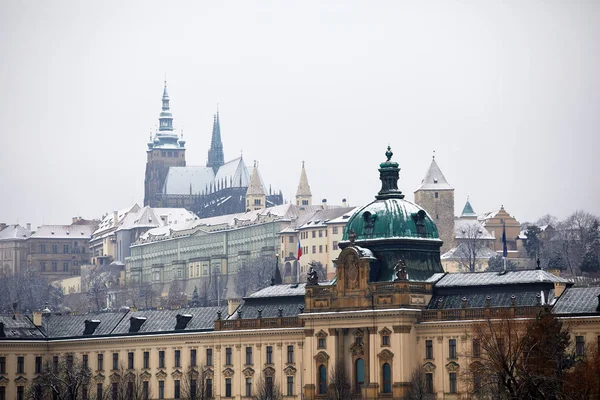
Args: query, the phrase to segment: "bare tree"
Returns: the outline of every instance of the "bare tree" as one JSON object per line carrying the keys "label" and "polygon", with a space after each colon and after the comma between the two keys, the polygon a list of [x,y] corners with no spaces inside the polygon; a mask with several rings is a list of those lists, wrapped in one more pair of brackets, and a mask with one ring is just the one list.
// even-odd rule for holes
{"label": "bare tree", "polygon": [[279,385],[274,379],[274,377],[269,377],[264,374],[261,374],[256,383],[254,399],[259,400],[283,400],[283,394]]}
{"label": "bare tree", "polygon": [[46,277],[41,276],[39,272],[27,269],[14,274],[9,272],[3,271],[0,279],[0,309],[5,312],[18,311],[25,312],[38,309],[47,303],[55,309],[59,309],[63,299],[63,294],[61,289],[51,284]]}
{"label": "bare tree", "polygon": [[211,400],[215,397],[212,396],[212,389],[207,384],[207,380],[209,377],[203,365],[199,365],[198,367],[189,367],[184,376],[182,391],[181,395],[183,400]]}
{"label": "bare tree", "polygon": [[352,389],[350,383],[350,377],[343,363],[344,362],[338,362],[335,366],[330,372],[329,383],[327,390],[327,400],[340,400],[351,399],[353,396]]}
{"label": "bare tree", "polygon": [[427,385],[426,374],[422,367],[417,367],[412,371],[408,387],[407,388],[404,399],[409,400],[421,400],[434,399],[433,388],[428,388]]}
{"label": "bare tree", "polygon": [[236,292],[239,296],[244,297],[256,291],[266,287],[271,284],[271,280],[274,276],[275,266],[275,257],[263,256],[252,260],[248,263],[242,265],[235,278],[235,286]]}
{"label": "bare tree", "polygon": [[110,271],[102,271],[99,267],[95,267],[87,270],[86,275],[84,280],[86,284],[87,297],[91,307],[96,311],[98,311],[105,308],[106,300],[107,290],[114,281],[114,277]]}
{"label": "bare tree", "polygon": [[475,272],[476,266],[480,251],[484,246],[483,239],[484,233],[483,228],[480,223],[473,221],[474,222],[463,223],[459,229],[461,235],[456,239],[459,243],[456,250],[455,255],[462,269],[468,272]]}
{"label": "bare tree", "polygon": [[187,304],[187,296],[183,289],[180,280],[175,280],[171,283],[169,291],[167,302],[170,307],[181,307]]}
{"label": "bare tree", "polygon": [[41,399],[47,396],[57,400],[76,400],[85,397],[83,393],[88,393],[92,374],[90,369],[71,353],[46,361],[41,372],[36,379],[33,385],[29,386],[28,395],[28,399]]}
{"label": "bare tree", "polygon": [[157,293],[153,288],[152,284],[148,282],[140,283],[140,294],[141,302],[143,302],[145,310],[153,307],[156,296],[157,298]]}
{"label": "bare tree", "polygon": [[144,385],[144,379],[139,371],[126,370],[121,363],[117,376],[112,376],[110,386],[103,391],[107,394],[110,393],[110,398],[113,400],[148,400],[151,396],[149,384]]}

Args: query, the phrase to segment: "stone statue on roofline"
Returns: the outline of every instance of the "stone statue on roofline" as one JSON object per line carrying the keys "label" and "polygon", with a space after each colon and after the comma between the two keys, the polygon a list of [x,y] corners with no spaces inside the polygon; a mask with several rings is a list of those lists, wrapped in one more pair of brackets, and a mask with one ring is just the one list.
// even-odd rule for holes
{"label": "stone statue on roofline", "polygon": [[307,274],[307,286],[313,286],[318,285],[318,280],[319,280],[317,271],[315,270],[313,266],[310,266],[310,268]]}
{"label": "stone statue on roofline", "polygon": [[407,271],[406,272],[407,267],[405,262],[401,259],[395,264],[394,269],[394,273],[395,277],[394,281],[404,281],[408,280]]}

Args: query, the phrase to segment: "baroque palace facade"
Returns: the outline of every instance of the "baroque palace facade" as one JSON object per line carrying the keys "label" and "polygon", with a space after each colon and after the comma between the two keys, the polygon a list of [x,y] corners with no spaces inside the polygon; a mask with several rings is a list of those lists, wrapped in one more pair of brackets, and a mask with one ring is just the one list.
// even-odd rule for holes
{"label": "baroque palace facade", "polygon": [[247,297],[241,302],[230,301],[228,306],[163,310],[147,310],[79,315],[54,315],[48,310],[29,316],[0,317],[0,399],[24,399],[29,387],[35,385],[43,361],[55,362],[60,355],[71,354],[86,363],[92,372],[92,383],[81,398],[99,398],[98,394],[116,392],[120,374],[139,373],[148,399],[184,399],[183,386],[189,368],[203,372],[207,392],[215,399],[250,399],[257,394],[259,381],[280,385],[284,399],[325,399],[334,368],[344,368],[357,399],[403,399],[414,368],[423,367],[426,390],[439,399],[458,399],[468,391],[470,382],[461,379],[477,359],[469,330],[479,321],[502,312],[520,318],[533,318],[542,310],[574,322],[572,343],[596,343],[600,330],[598,303],[599,288],[572,288],[566,280],[541,270],[447,274],[443,272],[440,261],[440,240],[434,219],[420,207],[406,200],[397,186],[399,168],[388,147],[387,158],[379,167],[382,188],[373,202],[358,208],[348,219],[340,244],[341,251],[336,261],[337,275],[332,281],[320,282],[310,270],[305,284],[274,284]]}

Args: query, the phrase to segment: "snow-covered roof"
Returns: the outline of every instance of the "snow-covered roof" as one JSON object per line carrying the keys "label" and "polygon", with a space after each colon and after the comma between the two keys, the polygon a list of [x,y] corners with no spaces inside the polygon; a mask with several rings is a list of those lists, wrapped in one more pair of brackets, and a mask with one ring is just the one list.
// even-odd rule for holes
{"label": "snow-covered roof", "polygon": [[43,225],[37,229],[37,231],[31,235],[31,238],[43,238],[45,239],[49,238],[56,239],[78,239],[87,240],[91,238],[95,225]]}
{"label": "snow-covered roof", "polygon": [[484,286],[487,285],[502,285],[526,283],[569,283],[568,281],[543,270],[522,270],[518,271],[494,272],[458,273],[447,274],[435,284],[435,288],[456,287]]}
{"label": "snow-covered roof", "polygon": [[494,239],[494,235],[492,235],[479,221],[473,220],[469,220],[459,219],[455,221],[455,239]]}
{"label": "snow-covered roof", "polygon": [[0,231],[0,240],[24,240],[31,236],[31,231],[17,224],[15,225],[9,225]]}
{"label": "snow-covered roof", "polygon": [[[460,259],[469,254],[470,251],[466,243],[462,243],[457,246],[451,249],[442,255],[440,259],[445,260]],[[495,251],[484,246],[476,249],[475,259],[489,259],[498,255]]]}
{"label": "snow-covered roof", "polygon": [[125,230],[141,228],[148,228],[171,225],[199,219],[195,214],[183,208],[153,208],[146,206],[137,212],[131,212],[124,218],[118,229],[119,230]]}
{"label": "snow-covered roof", "polygon": [[417,190],[451,190],[453,189],[447,181],[434,158],[431,163],[429,168],[425,176]]}
{"label": "snow-covered roof", "polygon": [[340,207],[328,206],[328,208],[315,211],[310,218],[296,229],[306,229],[320,227],[324,227],[333,220],[335,220],[350,212],[351,212],[355,209],[352,207]]}
{"label": "snow-covered roof", "polygon": [[117,211],[117,220],[115,225],[114,212],[107,213],[100,223],[97,229],[92,234],[97,237],[100,236],[106,232],[119,226],[127,214],[131,212],[137,212],[140,208],[138,204],[134,204],[127,208]]}

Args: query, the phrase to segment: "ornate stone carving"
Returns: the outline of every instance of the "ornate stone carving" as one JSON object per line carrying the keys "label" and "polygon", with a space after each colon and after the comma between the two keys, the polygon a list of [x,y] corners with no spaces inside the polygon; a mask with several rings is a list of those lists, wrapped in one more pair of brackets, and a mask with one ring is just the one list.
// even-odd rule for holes
{"label": "ornate stone carving", "polygon": [[96,383],[100,383],[104,382],[105,378],[105,376],[103,374],[99,373],[95,375],[94,378],[93,378]]}
{"label": "ornate stone carving", "polygon": [[8,385],[9,381],[9,379],[8,379],[4,376],[0,376],[0,386],[4,386]]}
{"label": "ornate stone carving", "polygon": [[357,261],[350,263],[346,268],[346,288],[350,290],[358,289],[359,285],[359,279],[358,281],[359,273],[359,265]]}
{"label": "ornate stone carving", "polygon": [[314,329],[305,329],[304,332],[306,337],[308,337],[313,336],[314,332]]}
{"label": "ornate stone carving", "polygon": [[318,338],[325,338],[329,335],[327,333],[322,330],[321,330],[314,335]]}
{"label": "ornate stone carving", "polygon": [[378,355],[379,358],[383,361],[389,361],[393,359],[394,355],[390,350],[386,349],[383,349]]}
{"label": "ornate stone carving", "polygon": [[166,372],[164,370],[160,370],[154,375],[160,380],[164,380],[167,376]]}
{"label": "ornate stone carving", "polygon": [[427,363],[423,365],[423,370],[428,373],[432,373],[435,371],[436,367],[433,363],[429,362],[427,362]]}
{"label": "ornate stone carving", "polygon": [[204,374],[206,378],[213,378],[214,376],[214,370],[210,367],[204,367]]}
{"label": "ornate stone carving", "polygon": [[21,375],[20,375],[15,379],[15,383],[18,385],[25,385],[27,382],[28,381],[27,378],[26,378]]}
{"label": "ornate stone carving", "polygon": [[307,286],[314,286],[318,285],[318,274],[313,267],[314,266],[311,266],[307,274]]}
{"label": "ornate stone carving", "polygon": [[120,376],[116,371],[109,376],[111,383],[118,382],[120,380]]}
{"label": "ornate stone carving", "polygon": [[148,371],[144,371],[140,376],[143,381],[148,381],[150,380],[152,376]]}
{"label": "ornate stone carving", "polygon": [[394,273],[395,277],[394,281],[404,281],[408,280],[407,271],[406,272],[407,267],[405,261],[401,259],[395,264],[394,269]]}
{"label": "ornate stone carving", "polygon": [[174,379],[179,379],[183,376],[182,372],[178,369],[175,369],[171,374]]}
{"label": "ornate stone carving", "polygon": [[292,366],[287,366],[283,371],[286,376],[293,376],[296,374],[297,370]]}
{"label": "ornate stone carving", "polygon": [[364,346],[355,342],[350,347],[350,351],[353,356],[363,356],[364,354]]}
{"label": "ornate stone carving", "polygon": [[330,358],[328,354],[325,352],[322,351],[316,354],[314,358],[318,363],[326,363],[329,359]]}
{"label": "ornate stone carving", "polygon": [[275,373],[275,369],[274,368],[269,366],[270,367],[266,367],[263,371],[264,376],[267,377],[274,377]]}
{"label": "ornate stone carving", "polygon": [[453,361],[452,361],[447,364],[446,363],[446,368],[448,371],[449,372],[458,372],[460,368],[460,365],[457,363]]}
{"label": "ornate stone carving", "polygon": [[249,367],[246,367],[242,372],[245,377],[248,378],[253,376],[255,372],[255,370]]}
{"label": "ornate stone carving", "polygon": [[222,373],[224,377],[229,378],[233,377],[234,373],[234,370],[231,368],[226,368]]}
{"label": "ornate stone carving", "polygon": [[438,343],[442,343],[443,341],[443,336],[437,336],[437,339]]}

